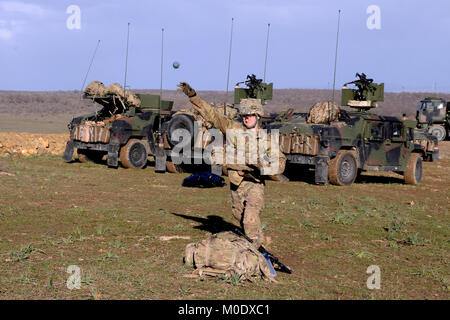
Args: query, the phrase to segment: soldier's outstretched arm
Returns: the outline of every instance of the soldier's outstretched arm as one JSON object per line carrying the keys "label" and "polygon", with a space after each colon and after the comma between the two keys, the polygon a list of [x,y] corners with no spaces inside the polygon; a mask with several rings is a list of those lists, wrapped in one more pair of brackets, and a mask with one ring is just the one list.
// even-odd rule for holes
{"label": "soldier's outstretched arm", "polygon": [[194,109],[199,112],[203,119],[210,123],[214,127],[218,129],[225,134],[227,129],[233,128],[234,122],[233,120],[229,119],[222,115],[218,114],[210,104],[206,101],[202,99],[198,96],[193,88],[191,88],[189,84],[185,82],[181,82],[177,86],[179,87],[178,91],[183,91],[188,97]]}

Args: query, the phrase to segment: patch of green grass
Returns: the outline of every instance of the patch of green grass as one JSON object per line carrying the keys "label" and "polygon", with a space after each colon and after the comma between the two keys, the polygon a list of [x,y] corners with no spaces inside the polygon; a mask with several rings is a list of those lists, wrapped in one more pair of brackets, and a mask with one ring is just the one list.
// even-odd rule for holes
{"label": "patch of green grass", "polygon": [[387,235],[387,239],[389,240],[393,240],[397,237],[398,233],[403,233],[407,224],[406,220],[400,219],[402,218],[395,217],[390,223],[390,224],[382,228],[388,233]]}
{"label": "patch of green grass", "polygon": [[317,228],[320,227],[316,224],[313,224],[309,218],[306,218],[302,224],[304,226],[308,228]]}
{"label": "patch of green grass", "polygon": [[30,257],[33,252],[46,253],[38,248],[34,248],[33,244],[28,244],[23,247],[19,250],[9,253],[9,259],[13,262],[21,262],[26,260],[30,258]]}
{"label": "patch of green grass", "polygon": [[106,233],[110,230],[102,225],[100,225],[96,227],[96,235],[98,236],[102,236],[106,234]]}
{"label": "patch of green grass", "polygon": [[124,245],[120,239],[116,239],[116,240],[109,242],[109,245],[115,248],[119,249],[124,247]]}
{"label": "patch of green grass", "polygon": [[112,252],[108,250],[98,259],[105,262],[116,260],[119,258],[119,257]]}
{"label": "patch of green grass", "polygon": [[310,236],[311,239],[320,239],[321,237],[320,233],[316,232],[311,232],[309,236]]}
{"label": "patch of green grass", "polygon": [[78,227],[76,228],[75,228],[71,235],[72,239],[77,241],[84,242],[85,240],[90,239],[87,237],[82,235],[82,232],[80,228]]}
{"label": "patch of green grass", "polygon": [[37,279],[32,276],[31,277],[28,273],[24,273],[16,280],[21,283],[28,284],[35,282],[36,282]]}
{"label": "patch of green grass", "polygon": [[266,221],[262,221],[261,224],[261,226],[262,230],[267,231],[265,230],[269,230],[269,229],[268,225]]}
{"label": "patch of green grass", "polygon": [[429,275],[428,269],[427,271],[426,269],[422,267],[418,269],[417,270],[417,271],[410,273],[413,275],[419,277],[423,277]]}
{"label": "patch of green grass", "polygon": [[402,241],[404,244],[411,245],[420,246],[425,244],[426,243],[427,243],[426,239],[423,238],[419,236],[419,233],[415,233],[410,235],[409,235]]}
{"label": "patch of green grass", "polygon": [[308,211],[312,211],[317,209],[321,207],[322,205],[320,201],[318,200],[312,199],[314,200],[309,200],[306,206],[306,207]]}
{"label": "patch of green grass", "polygon": [[324,235],[322,235],[321,238],[322,240],[329,241],[333,241],[334,239],[332,235],[326,234]]}
{"label": "patch of green grass", "polygon": [[191,294],[191,290],[190,288],[183,285],[180,285],[179,288],[179,293],[183,296],[189,295]]}
{"label": "patch of green grass", "polygon": [[340,224],[345,225],[351,225],[357,216],[352,213],[353,212],[348,212],[348,211],[342,208],[342,209],[337,211],[334,216],[331,220],[332,223]]}
{"label": "patch of green grass", "polygon": [[353,257],[356,257],[360,259],[368,259],[373,257],[374,255],[364,250],[352,250],[348,251],[348,254]]}

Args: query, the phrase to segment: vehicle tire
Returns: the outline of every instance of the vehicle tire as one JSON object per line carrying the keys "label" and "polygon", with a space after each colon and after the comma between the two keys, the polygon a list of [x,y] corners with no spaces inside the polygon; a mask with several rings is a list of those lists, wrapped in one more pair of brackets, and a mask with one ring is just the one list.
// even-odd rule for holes
{"label": "vehicle tire", "polygon": [[341,186],[350,185],[354,182],[356,178],[358,173],[358,169],[356,157],[354,151],[344,150],[338,152],[336,157],[331,160],[329,165],[328,172],[328,176],[330,183]]}
{"label": "vehicle tire", "polygon": [[77,154],[78,158],[81,163],[89,163],[87,162],[99,163],[102,159],[104,155],[104,153],[100,151],[81,149],[77,149]]}
{"label": "vehicle tire", "polygon": [[173,173],[183,173],[184,171],[180,165],[173,164],[175,163],[171,161],[166,161],[166,168],[168,172]]}
{"label": "vehicle tire", "polygon": [[430,127],[428,131],[430,134],[434,136],[440,141],[444,140],[446,136],[446,131],[444,127],[440,125],[434,125]]}
{"label": "vehicle tire", "polygon": [[404,173],[404,179],[406,184],[411,184],[416,185],[420,183],[422,176],[422,159],[421,154],[417,153],[412,153],[409,160]]}
{"label": "vehicle tire", "polygon": [[193,146],[194,138],[194,123],[195,119],[191,116],[187,114],[178,114],[171,119],[168,124],[167,129],[167,136],[169,143],[172,147],[176,145],[182,141],[182,138],[176,139],[172,137],[175,130],[179,129],[183,129],[187,131],[190,135],[190,140],[191,146]]}
{"label": "vehicle tire", "polygon": [[148,156],[146,147],[142,141],[138,139],[130,139],[120,150],[120,160],[122,164],[125,168],[143,168],[147,164],[147,160]]}

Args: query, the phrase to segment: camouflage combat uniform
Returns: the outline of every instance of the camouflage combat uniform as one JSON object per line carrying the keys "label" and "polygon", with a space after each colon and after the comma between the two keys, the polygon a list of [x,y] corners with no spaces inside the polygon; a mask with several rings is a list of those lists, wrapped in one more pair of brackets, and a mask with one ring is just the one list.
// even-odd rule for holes
{"label": "camouflage combat uniform", "polygon": [[[246,164],[229,164],[225,163],[224,165],[227,169],[230,182],[231,195],[232,201],[232,211],[234,218],[238,220],[246,235],[253,240],[256,247],[262,244],[264,240],[261,224],[260,215],[264,207],[264,189],[265,181],[269,176],[260,174],[266,169],[260,164],[254,166]],[[203,119],[219,130],[225,135],[228,129],[242,129],[244,134],[254,129],[248,129],[241,123],[235,120],[230,119],[222,114],[218,113],[209,103],[197,96],[194,90],[188,87],[188,91],[182,87],[187,95],[194,109],[199,112]],[[266,149],[263,154],[267,155],[267,160],[271,163],[278,160],[278,167],[276,172],[270,172],[271,175],[281,174],[284,170],[286,158],[280,149],[278,154],[273,157],[270,146],[265,145]],[[256,130],[256,140],[261,138]],[[246,154],[249,148],[246,146]],[[270,141],[270,134],[267,139]]]}

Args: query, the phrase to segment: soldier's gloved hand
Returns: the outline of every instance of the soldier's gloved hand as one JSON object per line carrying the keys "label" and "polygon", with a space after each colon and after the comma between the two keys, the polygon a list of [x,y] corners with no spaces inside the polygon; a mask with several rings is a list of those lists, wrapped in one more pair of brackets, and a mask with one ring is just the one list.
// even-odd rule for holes
{"label": "soldier's gloved hand", "polygon": [[180,82],[177,86],[180,88],[176,90],[179,91],[181,91],[185,93],[188,97],[192,97],[196,95],[196,92],[188,83],[184,82]]}

